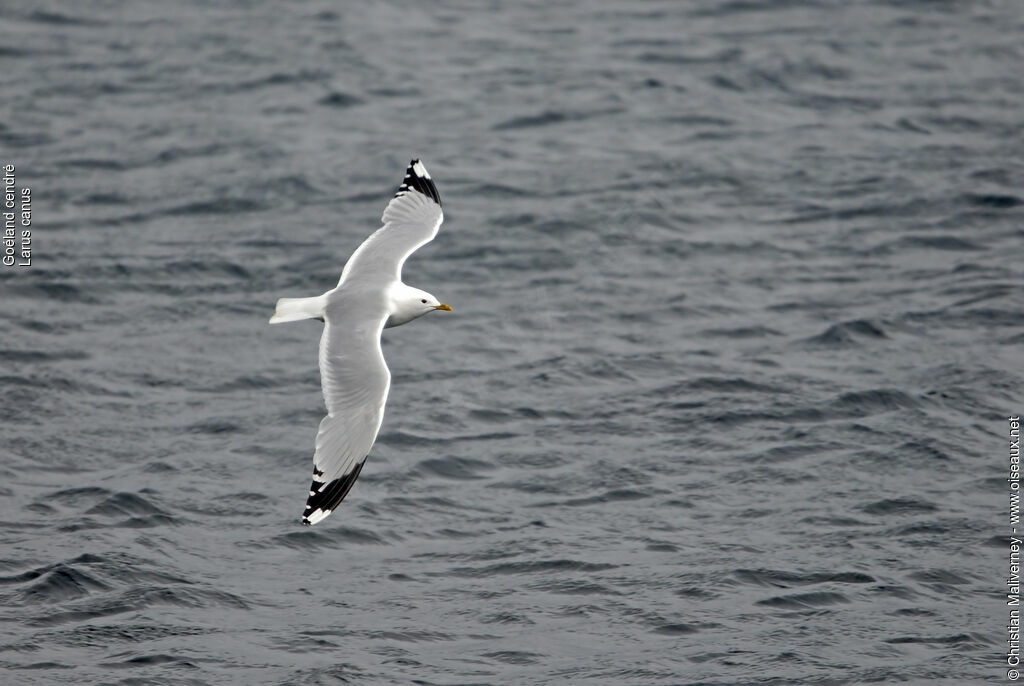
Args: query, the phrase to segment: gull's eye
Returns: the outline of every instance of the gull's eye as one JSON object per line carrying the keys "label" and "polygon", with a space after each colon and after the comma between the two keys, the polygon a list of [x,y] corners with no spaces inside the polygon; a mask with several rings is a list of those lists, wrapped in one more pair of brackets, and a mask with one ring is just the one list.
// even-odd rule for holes
{"label": "gull's eye", "polygon": [[427,300],[425,299],[421,299],[421,303],[426,304],[427,302]]}

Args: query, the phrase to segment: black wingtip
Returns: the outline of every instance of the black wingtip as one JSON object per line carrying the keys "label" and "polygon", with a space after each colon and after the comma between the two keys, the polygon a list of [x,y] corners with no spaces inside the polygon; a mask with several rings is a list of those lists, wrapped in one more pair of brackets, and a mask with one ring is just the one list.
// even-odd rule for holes
{"label": "black wingtip", "polygon": [[[332,481],[325,486],[323,482],[314,479],[310,488],[311,494],[308,498],[302,520],[303,525],[309,525],[313,523],[309,520],[309,516],[321,510],[324,514],[317,521],[331,513],[342,501],[350,491],[359,475],[365,462],[361,462],[349,473]],[[314,476],[318,471],[314,469]],[[318,474],[322,476],[322,471]]]}
{"label": "black wingtip", "polygon": [[434,183],[422,162],[418,158],[411,160],[402,183],[394,196],[398,197],[405,193],[412,191],[418,192],[430,198],[440,206],[442,204],[440,198],[438,191]]}

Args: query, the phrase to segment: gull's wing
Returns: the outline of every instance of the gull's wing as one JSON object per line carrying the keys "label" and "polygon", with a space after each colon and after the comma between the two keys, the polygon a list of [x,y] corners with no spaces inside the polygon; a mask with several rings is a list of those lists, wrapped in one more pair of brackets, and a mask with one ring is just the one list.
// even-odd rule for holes
{"label": "gull's wing", "polygon": [[443,220],[440,198],[435,185],[423,164],[414,158],[410,163],[402,183],[395,195],[386,208],[382,217],[383,226],[363,242],[350,258],[344,268],[339,286],[348,278],[358,278],[360,282],[375,283],[388,283],[394,280],[401,280],[401,270],[405,261],[414,251],[434,238]]}
{"label": "gull's wing", "polygon": [[340,321],[332,324],[328,315],[321,340],[319,358],[323,393],[328,412],[320,424],[316,440],[313,479],[302,520],[307,525],[315,524],[327,516],[340,504],[354,484],[379,431],[390,384],[390,375],[381,350],[380,335],[387,318],[387,312],[361,314],[354,302]]}

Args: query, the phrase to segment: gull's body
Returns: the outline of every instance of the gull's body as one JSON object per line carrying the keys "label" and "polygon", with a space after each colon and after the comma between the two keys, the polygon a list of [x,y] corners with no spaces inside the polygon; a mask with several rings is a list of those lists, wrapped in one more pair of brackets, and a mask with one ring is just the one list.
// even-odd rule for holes
{"label": "gull's body", "polygon": [[452,310],[425,291],[408,286],[401,281],[401,268],[411,253],[434,238],[443,219],[439,195],[423,164],[413,159],[399,188],[382,216],[383,226],[360,245],[345,265],[338,286],[317,297],[279,299],[271,324],[313,318],[325,322],[319,350],[319,363],[327,416],[321,421],[316,440],[313,479],[302,520],[307,525],[315,524],[330,514],[346,496],[358,476],[380,428],[390,384],[390,374],[381,350],[380,337],[383,328],[401,325],[434,310]]}

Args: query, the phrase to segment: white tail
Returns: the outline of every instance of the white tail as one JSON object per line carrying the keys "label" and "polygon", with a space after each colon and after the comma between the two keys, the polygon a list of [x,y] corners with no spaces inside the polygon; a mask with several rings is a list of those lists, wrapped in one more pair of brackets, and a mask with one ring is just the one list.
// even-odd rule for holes
{"label": "white tail", "polygon": [[310,318],[323,319],[324,315],[324,296],[315,296],[304,298],[280,298],[277,302],[274,315],[270,318],[269,323],[274,324],[301,320]]}

